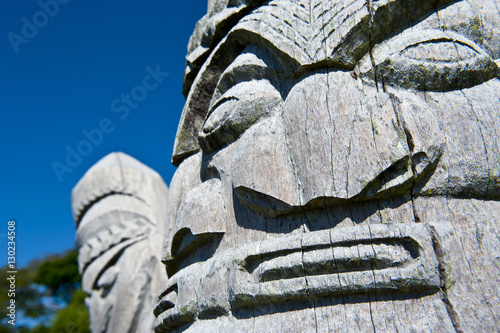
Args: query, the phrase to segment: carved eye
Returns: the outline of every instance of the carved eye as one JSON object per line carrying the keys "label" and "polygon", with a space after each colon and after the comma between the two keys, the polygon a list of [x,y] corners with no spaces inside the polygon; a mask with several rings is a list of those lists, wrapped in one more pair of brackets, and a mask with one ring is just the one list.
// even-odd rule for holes
{"label": "carved eye", "polygon": [[495,77],[498,67],[488,54],[473,42],[462,36],[455,33],[436,30],[419,30],[406,32],[376,46],[372,51],[371,57],[367,54],[360,62],[359,69],[361,77],[366,81],[376,80],[378,83],[398,86],[409,89],[428,91],[446,91],[460,89],[475,86]]}
{"label": "carved eye", "polygon": [[102,297],[106,297],[109,293],[116,280],[118,272],[118,268],[115,266],[113,266],[109,268],[99,277],[96,287],[102,291]]}
{"label": "carved eye", "polygon": [[266,62],[261,59],[263,51],[254,46],[249,46],[222,74],[214,93],[207,117],[198,137],[200,146],[205,153],[210,153],[234,141],[262,117],[268,114],[282,102],[281,95],[271,82],[271,78],[276,77],[276,70],[267,66]]}

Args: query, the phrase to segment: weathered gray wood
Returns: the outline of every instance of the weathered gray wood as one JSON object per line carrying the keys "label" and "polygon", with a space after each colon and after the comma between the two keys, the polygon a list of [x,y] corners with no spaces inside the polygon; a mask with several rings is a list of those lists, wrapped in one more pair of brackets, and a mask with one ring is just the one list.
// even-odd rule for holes
{"label": "weathered gray wood", "polygon": [[[179,165],[178,179],[198,179],[184,186],[176,179],[175,202],[168,211],[169,231],[164,249],[170,279],[164,299],[170,298],[175,285],[178,303],[161,303],[156,331],[219,332],[332,332],[497,331],[499,327],[499,248],[498,223],[500,191],[500,83],[498,79],[500,3],[496,1],[364,1],[276,0],[265,3],[240,3],[257,8],[238,20],[209,52],[192,82],[177,136],[173,159]],[[197,27],[194,36],[202,36],[212,15],[234,7],[223,1],[209,1],[209,12]],[[192,230],[191,244],[198,244],[199,249],[175,254],[175,238],[182,239],[181,226]],[[197,225],[187,211],[201,217]]]}
{"label": "weathered gray wood", "polygon": [[499,270],[500,246],[499,220],[498,216],[499,206],[498,201],[468,200],[445,198],[422,198],[417,200],[416,204],[422,220],[427,223],[436,241],[436,248],[442,271],[444,297],[451,317],[456,327],[464,331],[497,331],[499,326],[500,286]]}
{"label": "weathered gray wood", "polygon": [[102,159],[89,170],[74,188],[72,194],[72,205],[77,227],[76,242],[79,249],[79,265],[82,276],[82,288],[89,296],[86,301],[89,311],[92,332],[152,332],[154,323],[153,309],[158,293],[165,282],[164,269],[159,261],[163,239],[163,230],[167,199],[167,187],[160,176],[154,171],[131,157],[122,153],[111,153]]}

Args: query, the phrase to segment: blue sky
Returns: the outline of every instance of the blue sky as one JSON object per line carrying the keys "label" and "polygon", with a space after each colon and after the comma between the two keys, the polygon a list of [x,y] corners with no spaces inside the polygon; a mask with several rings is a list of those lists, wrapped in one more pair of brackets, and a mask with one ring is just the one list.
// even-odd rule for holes
{"label": "blue sky", "polygon": [[[6,234],[9,220],[16,220],[17,264],[23,266],[33,259],[74,248],[74,227],[70,206],[70,191],[88,168],[109,152],[122,151],[134,157],[159,172],[168,185],[175,170],[170,161],[177,126],[185,99],[181,92],[187,44],[196,22],[206,13],[207,0],[177,1],[146,0],[142,1],[120,0],[58,0],[59,8],[47,6],[52,15],[41,14],[43,3],[53,3],[57,0],[17,0],[1,2],[0,9],[0,265],[7,263]],[[132,91],[142,100],[126,115],[113,112],[112,103],[118,99],[115,107],[126,106],[120,100],[123,94],[130,95]],[[86,138],[83,131],[91,131],[100,127],[103,120],[113,131],[103,134],[102,139],[89,147],[81,144]],[[68,149],[87,153],[68,169],[54,171],[54,162],[67,166]],[[160,71],[159,83],[149,82],[150,91],[142,89],[143,79],[151,71]]]}

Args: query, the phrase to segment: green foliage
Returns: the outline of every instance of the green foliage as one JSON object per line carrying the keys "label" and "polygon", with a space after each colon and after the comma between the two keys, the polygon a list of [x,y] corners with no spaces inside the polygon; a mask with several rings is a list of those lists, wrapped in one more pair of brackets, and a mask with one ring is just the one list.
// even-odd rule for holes
{"label": "green foliage", "polygon": [[[29,317],[36,318],[43,316],[47,314],[47,310],[44,305],[40,301],[44,295],[40,288],[33,283],[34,277],[39,266],[40,262],[36,261],[21,269],[17,269],[17,274],[15,274],[15,288],[14,297],[16,301],[16,309],[23,309],[25,315]],[[7,266],[0,269],[0,303],[2,307],[7,306],[10,299],[9,295],[10,285],[10,281],[6,279],[12,275],[7,273],[9,270]]]}
{"label": "green foliage", "polygon": [[[51,333],[50,328],[42,325],[37,326],[31,329],[25,326],[15,326],[8,324],[1,324],[0,327],[0,333]],[[61,332],[57,332],[57,333],[61,333],[62,331]]]}
{"label": "green foliage", "polygon": [[[81,277],[78,272],[77,257],[77,250],[72,250],[60,255],[53,255],[40,260],[33,261],[24,268],[17,270],[15,286],[16,314],[16,326],[8,325],[5,318],[0,322],[0,333],[89,333],[89,316],[84,304],[86,294],[79,288]],[[7,278],[9,269],[3,266],[0,270],[0,307],[6,307],[10,299],[8,295],[10,284]],[[19,323],[19,317],[27,317],[36,319],[40,324],[32,329]],[[47,322],[52,325],[46,327]]]}
{"label": "green foliage", "polygon": [[12,326],[7,324],[0,324],[0,333],[10,333],[14,332]]}
{"label": "green foliage", "polygon": [[89,316],[86,308],[84,302],[86,295],[82,290],[78,290],[73,294],[73,298],[68,306],[64,309],[58,312],[51,328],[50,333],[68,332],[75,333],[90,333],[90,329]]}
{"label": "green foliage", "polygon": [[51,260],[46,261],[41,264],[35,273],[33,281],[37,284],[42,285],[47,287],[51,296],[58,297],[66,302],[70,301],[72,294],[76,287],[80,282],[81,277],[78,271],[77,260],[78,253],[77,250],[72,250],[63,256],[54,258]]}
{"label": "green foliage", "polygon": [[51,333],[50,328],[43,325],[39,325],[28,332],[30,333]]}

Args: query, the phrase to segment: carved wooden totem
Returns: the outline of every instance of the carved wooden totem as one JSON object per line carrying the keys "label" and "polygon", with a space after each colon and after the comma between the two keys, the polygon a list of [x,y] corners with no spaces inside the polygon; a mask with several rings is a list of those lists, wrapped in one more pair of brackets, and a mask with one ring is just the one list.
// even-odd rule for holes
{"label": "carved wooden totem", "polygon": [[129,156],[122,153],[112,153],[102,159],[90,169],[74,188],[72,194],[72,208],[77,228],[76,242],[79,249],[79,267],[83,275],[82,288],[89,296],[85,301],[90,314],[91,328],[92,333],[152,332],[154,319],[153,308],[159,291],[166,280],[163,265],[159,262],[163,237],[163,224],[167,199],[167,186],[156,172]]}
{"label": "carved wooden totem", "polygon": [[179,166],[170,185],[163,257],[169,278],[156,307],[156,332],[491,332],[500,330],[500,83],[499,77],[500,39],[500,0],[210,0],[207,14],[198,24],[189,44],[184,90],[187,98],[174,146],[173,163]]}

